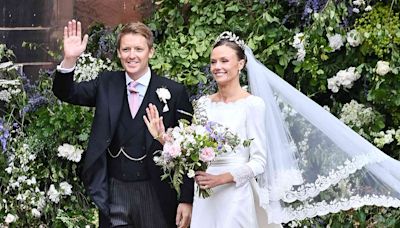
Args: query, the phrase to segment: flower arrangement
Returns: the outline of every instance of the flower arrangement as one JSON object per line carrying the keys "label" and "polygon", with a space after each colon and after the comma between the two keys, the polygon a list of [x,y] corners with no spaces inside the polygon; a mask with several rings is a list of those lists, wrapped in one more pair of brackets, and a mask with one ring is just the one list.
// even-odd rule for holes
{"label": "flower arrangement", "polygon": [[[180,196],[180,186],[183,182],[184,174],[189,178],[194,178],[196,171],[205,171],[214,158],[221,154],[234,151],[238,146],[242,146],[246,147],[250,146],[251,139],[242,140],[239,136],[217,122],[209,121],[204,117],[197,118],[195,113],[192,124],[185,120],[180,120],[178,126],[173,128],[169,128],[163,136],[165,143],[162,151],[158,151],[161,155],[154,158],[155,163],[163,168],[164,173],[161,177],[162,180],[169,178],[172,185]],[[203,189],[197,188],[197,192],[199,196],[205,198],[210,196],[212,192],[211,189]],[[195,105],[195,110],[199,113],[200,107]]]}

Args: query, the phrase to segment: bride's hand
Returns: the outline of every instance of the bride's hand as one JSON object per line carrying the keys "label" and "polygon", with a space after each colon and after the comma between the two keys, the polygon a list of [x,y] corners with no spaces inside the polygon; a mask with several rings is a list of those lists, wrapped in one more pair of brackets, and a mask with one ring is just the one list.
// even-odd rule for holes
{"label": "bride's hand", "polygon": [[147,117],[145,114],[143,117],[145,123],[150,133],[153,137],[153,138],[157,140],[162,144],[164,144],[163,136],[165,133],[165,127],[163,123],[163,118],[162,116],[160,117],[157,109],[156,106],[150,103],[148,107],[146,109]]}
{"label": "bride's hand", "polygon": [[208,189],[213,188],[220,185],[233,182],[233,176],[229,173],[225,173],[217,175],[215,175],[200,171],[197,171],[196,173],[195,180],[201,189]]}

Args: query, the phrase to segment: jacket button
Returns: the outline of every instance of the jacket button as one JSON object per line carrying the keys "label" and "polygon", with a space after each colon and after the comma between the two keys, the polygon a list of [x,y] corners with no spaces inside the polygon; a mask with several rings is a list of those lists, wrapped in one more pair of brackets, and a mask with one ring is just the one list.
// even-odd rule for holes
{"label": "jacket button", "polygon": [[112,142],[111,141],[109,137],[106,141],[108,143]]}

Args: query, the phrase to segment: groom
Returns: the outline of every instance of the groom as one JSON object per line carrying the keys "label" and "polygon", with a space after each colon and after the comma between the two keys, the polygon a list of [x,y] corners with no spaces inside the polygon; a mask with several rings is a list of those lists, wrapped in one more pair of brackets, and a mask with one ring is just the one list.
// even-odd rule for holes
{"label": "groom", "polygon": [[131,23],[124,26],[117,38],[117,54],[125,71],[100,73],[93,81],[77,83],[73,81],[73,73],[78,57],[85,51],[88,39],[88,34],[82,38],[80,21],[71,20],[64,29],[64,58],[62,62],[57,68],[53,85],[53,92],[60,100],[73,104],[92,107],[96,108],[89,141],[85,156],[81,177],[90,196],[99,209],[100,219],[100,227],[125,227],[144,228],[187,227],[190,223],[194,186],[192,180],[186,179],[182,186],[180,198],[176,198],[176,193],[167,182],[159,180],[162,172],[153,160],[154,151],[162,149],[162,145],[150,135],[143,120],[148,104],[154,104],[162,115],[165,126],[170,127],[177,125],[177,121],[182,118],[189,118],[179,110],[192,113],[192,107],[189,101],[188,96],[183,86],[173,81],[157,75],[150,70],[148,63],[154,52],[152,31],[143,23]]}

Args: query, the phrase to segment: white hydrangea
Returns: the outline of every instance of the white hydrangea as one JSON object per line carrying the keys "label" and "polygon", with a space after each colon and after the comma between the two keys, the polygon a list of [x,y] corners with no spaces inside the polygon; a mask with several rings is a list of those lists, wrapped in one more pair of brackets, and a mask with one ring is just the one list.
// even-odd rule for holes
{"label": "white hydrangea", "polygon": [[397,131],[396,129],[395,136],[396,141],[397,139],[397,144],[400,145],[400,129],[398,129]]}
{"label": "white hydrangea", "polygon": [[371,133],[371,135],[375,137],[374,139],[374,143],[377,147],[382,148],[384,145],[392,143],[394,140],[393,136],[397,133],[396,132],[394,129],[389,129],[391,130],[381,131],[377,133]]}
{"label": "white hydrangea", "polygon": [[333,36],[328,36],[329,44],[329,45],[333,50],[334,51],[339,50],[343,45],[343,39],[342,35],[335,33],[337,34],[331,35]]}
{"label": "white hydrangea", "polygon": [[390,65],[389,62],[385,61],[381,61],[381,60],[377,62],[375,72],[379,75],[383,76],[387,74],[387,73],[391,71]]}
{"label": "white hydrangea", "polygon": [[47,193],[47,195],[51,201],[55,203],[59,203],[60,199],[60,193],[56,190],[54,185],[52,184],[51,184]]}
{"label": "white hydrangea", "polygon": [[74,73],[75,80],[79,82],[82,81],[88,81],[96,78],[101,71],[111,71],[117,68],[111,61],[112,60],[107,59],[105,63],[102,59],[95,58],[90,54],[92,53],[83,53],[79,58]]}
{"label": "white hydrangea", "polygon": [[0,89],[1,87],[0,96],[0,100],[9,103],[14,95],[19,94],[21,93],[21,89],[19,88],[21,84],[22,83],[18,80],[14,80],[0,79]]}
{"label": "white hydrangea", "polygon": [[[366,107],[365,105],[361,104],[354,100],[350,100],[352,101],[349,103],[344,104],[341,110],[340,116],[340,120],[344,123],[350,127],[353,127],[360,128],[364,126],[370,125],[374,120],[376,116],[371,107]],[[363,132],[358,132],[361,133]]]}
{"label": "white hydrangea", "polygon": [[342,86],[347,89],[348,89],[352,88],[354,81],[358,80],[361,76],[361,74],[357,71],[355,67],[349,67],[348,69],[344,70],[340,70],[334,77],[327,79],[328,85],[328,90],[329,88],[332,92],[336,93],[339,91],[339,87]]}
{"label": "white hydrangea", "polygon": [[82,157],[83,150],[80,149],[75,147],[72,145],[65,143],[64,144],[58,147],[58,154],[56,154],[60,157],[67,158],[65,159],[75,162],[79,162],[81,159],[81,155]]}
{"label": "white hydrangea", "polygon": [[359,32],[355,29],[351,30],[347,33],[346,38],[346,39],[350,46],[354,47],[359,46],[362,42],[362,38]]}
{"label": "white hydrangea", "polygon": [[64,195],[71,195],[72,193],[72,187],[69,183],[64,181],[65,182],[61,182],[60,185],[60,190],[61,190],[60,192]]}

